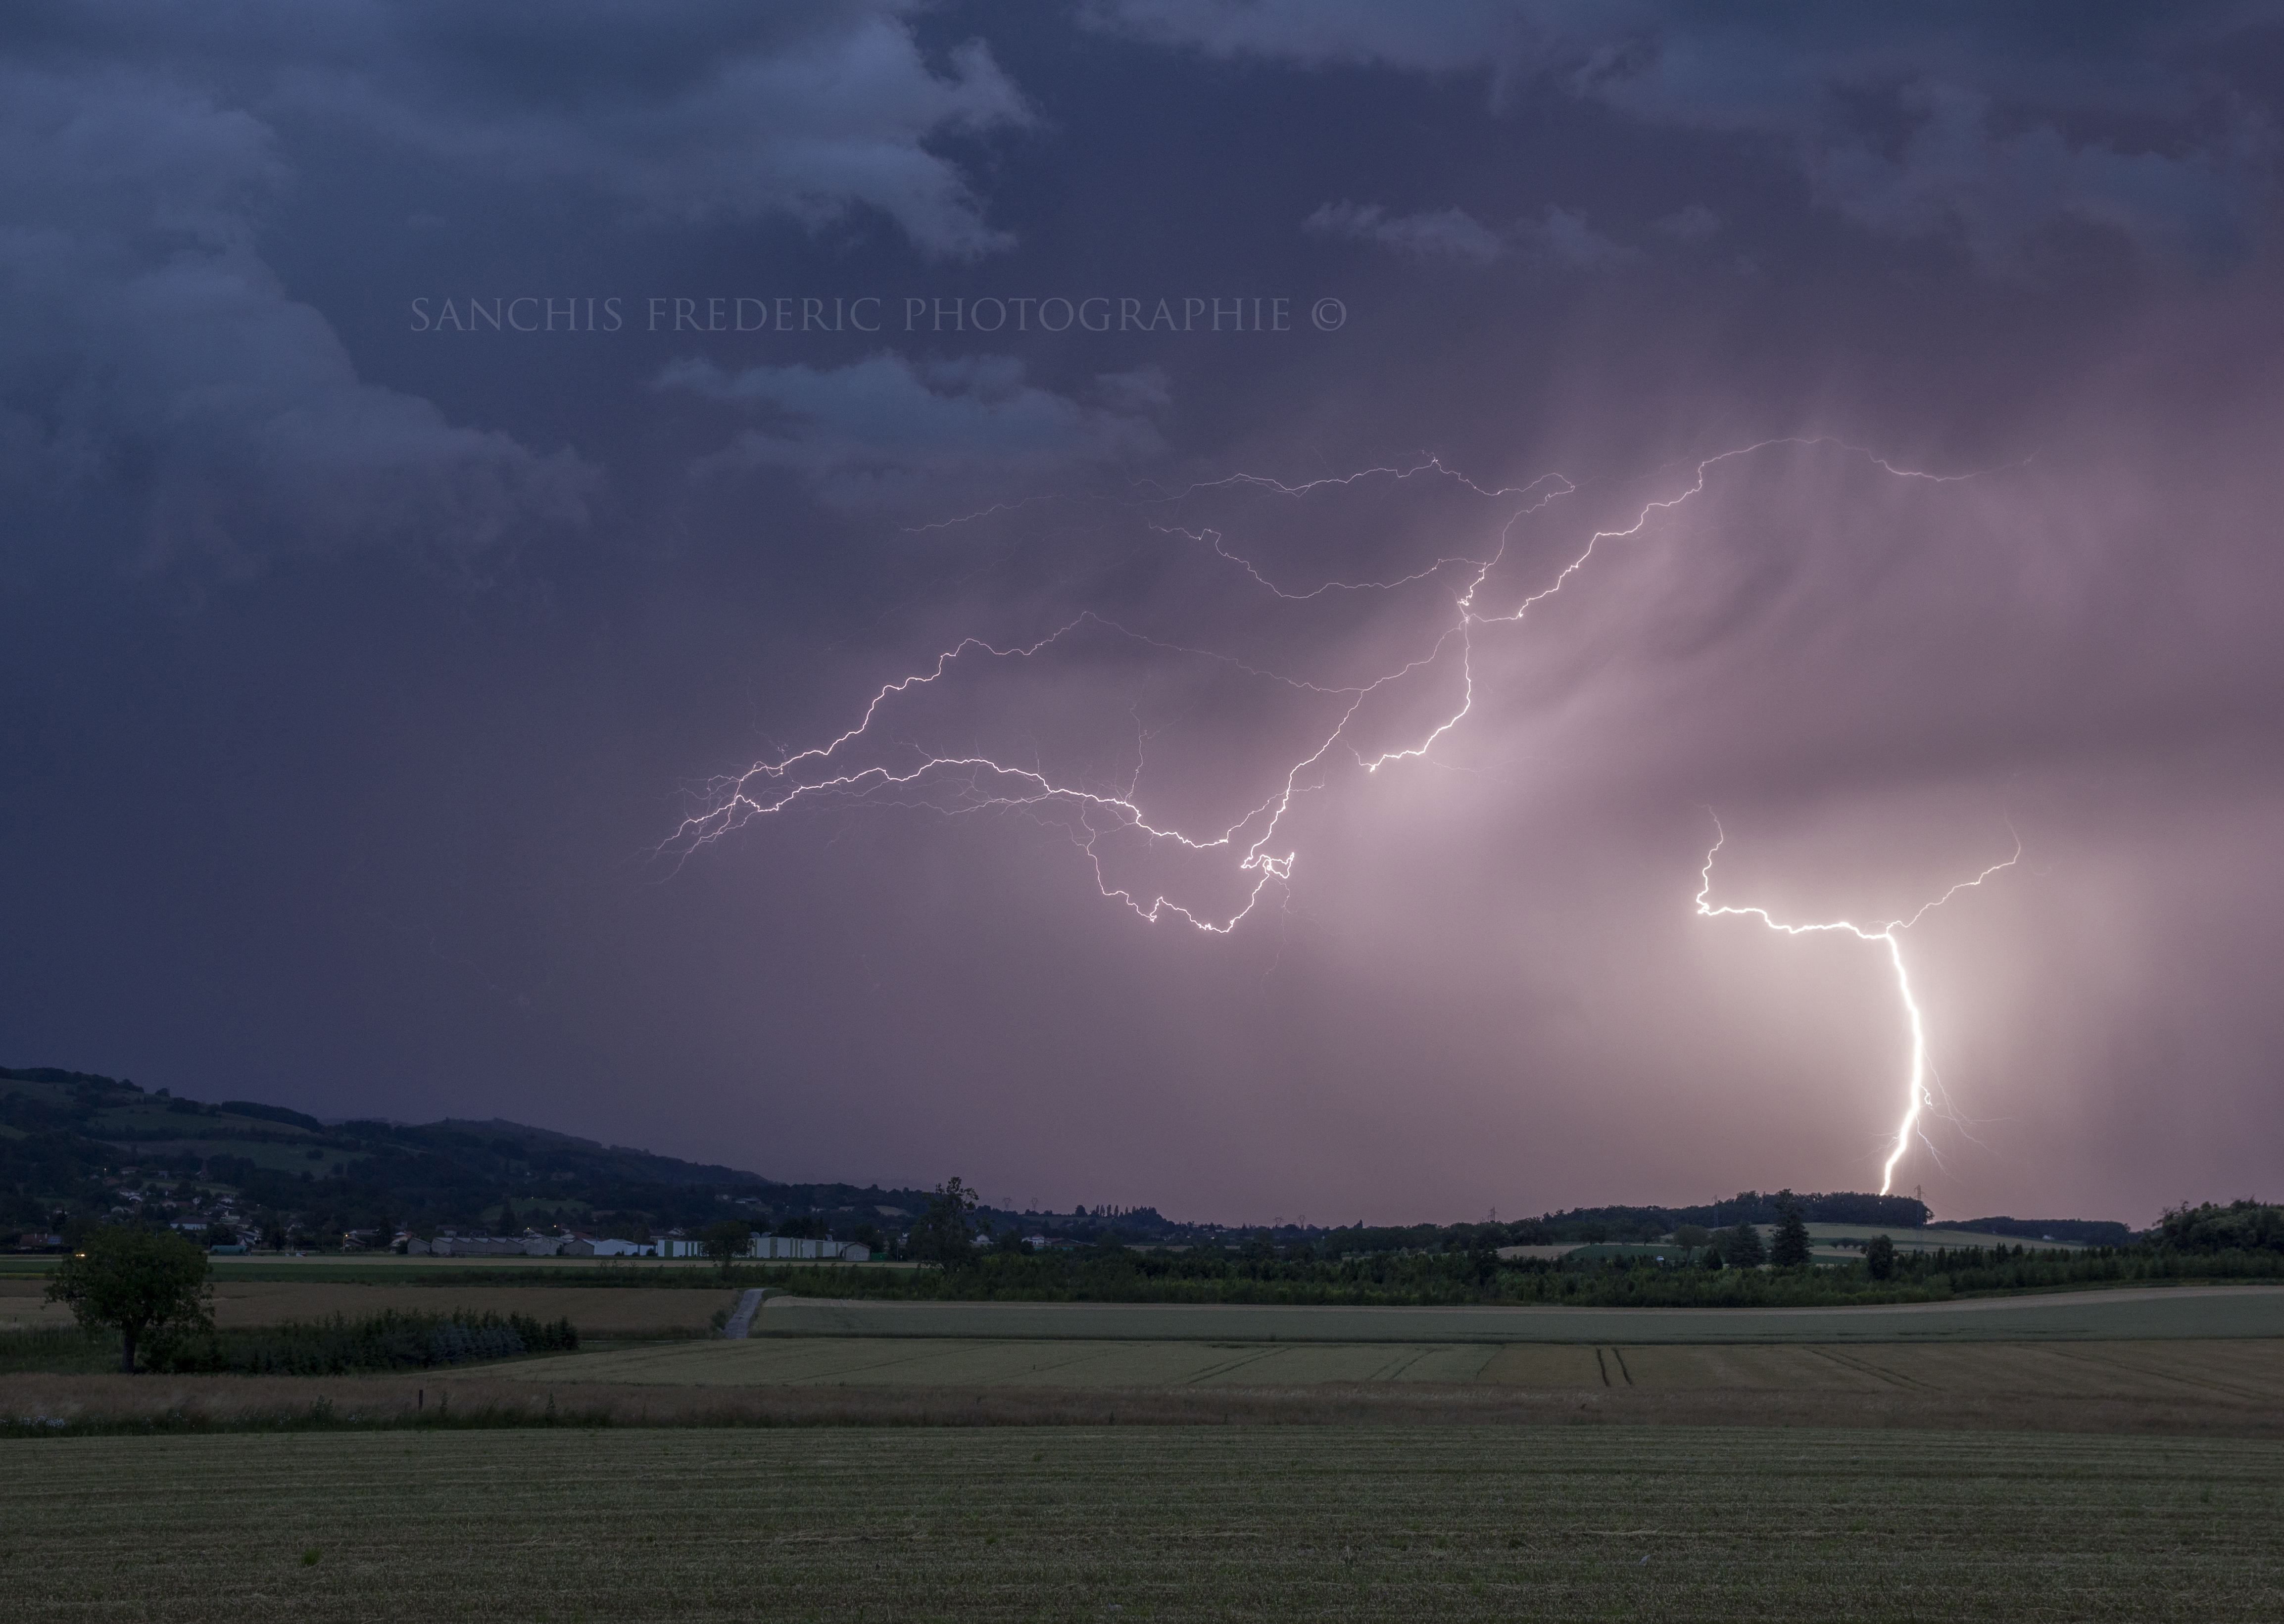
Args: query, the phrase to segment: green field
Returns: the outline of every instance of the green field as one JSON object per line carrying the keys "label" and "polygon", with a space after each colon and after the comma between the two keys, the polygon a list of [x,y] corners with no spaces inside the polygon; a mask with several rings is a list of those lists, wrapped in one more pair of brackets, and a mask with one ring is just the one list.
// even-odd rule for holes
{"label": "green field", "polygon": [[1831,1620],[2234,1621],[2284,1617],[2284,1445],[2222,1441],[1780,1430],[1230,1427],[390,1433],[40,1440],[0,1444],[0,1578],[17,1620]]}
{"label": "green field", "polygon": [[[1804,1225],[1811,1240],[1821,1246],[1837,1241],[1864,1242],[1877,1235],[1888,1235],[1898,1252],[1920,1252],[1967,1247],[2022,1247],[2032,1252],[2069,1253],[2086,1249],[2072,1243],[1933,1226],[1921,1230],[1878,1225],[1811,1222]],[[1758,1226],[1766,1238],[1773,1235],[1775,1225]]]}
{"label": "green field", "polygon": [[1256,1341],[1678,1343],[2100,1339],[2191,1337],[2284,1337],[2284,1286],[2181,1286],[1824,1308],[1592,1308],[1476,1307],[1406,1308],[1156,1304],[856,1301],[783,1297],[770,1300],[755,1323],[755,1335]]}

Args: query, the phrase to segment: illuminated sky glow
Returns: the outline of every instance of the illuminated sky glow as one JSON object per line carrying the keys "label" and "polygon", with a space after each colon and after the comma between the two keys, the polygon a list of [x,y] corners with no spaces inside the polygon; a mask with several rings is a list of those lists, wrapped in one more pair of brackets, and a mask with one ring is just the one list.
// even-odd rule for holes
{"label": "illuminated sky glow", "polygon": [[[1926,1140],[1922,1114],[1939,1104],[1933,1090],[1939,1081],[1931,1064],[1924,1013],[1913,992],[1900,934],[1962,890],[1975,888],[1996,874],[2014,865],[2022,856],[2019,842],[2012,856],[1954,886],[1907,918],[1888,919],[1873,929],[1846,920],[1800,924],[1777,921],[1761,908],[1714,904],[1709,901],[1714,862],[1727,836],[1717,821],[1717,839],[1706,854],[1695,909],[1700,917],[1753,917],[1770,929],[1789,935],[1842,933],[1863,941],[1882,943],[1893,972],[1909,1039],[1904,1106],[1892,1136],[1892,1147],[1881,1166],[1879,1194],[1893,1191],[1896,1169],[1916,1139]],[[1929,1141],[1929,1152],[1940,1154]]]}
{"label": "illuminated sky glow", "polygon": [[[1453,1218],[1779,1188],[1922,1187],[1940,1214],[2150,1218],[2178,1199],[2265,1194],[2284,1159],[2282,550],[2284,6],[1772,11],[1124,0],[1027,11],[902,0],[551,6],[544,40],[519,15],[371,0],[185,8],[112,0],[1,24],[0,695],[0,1058],[343,1116],[509,1118],[791,1176],[975,1183],[990,1197],[1139,1206],[1229,1221]],[[1711,807],[1732,834],[1695,910]],[[1905,925],[2014,844],[2020,859]]]}

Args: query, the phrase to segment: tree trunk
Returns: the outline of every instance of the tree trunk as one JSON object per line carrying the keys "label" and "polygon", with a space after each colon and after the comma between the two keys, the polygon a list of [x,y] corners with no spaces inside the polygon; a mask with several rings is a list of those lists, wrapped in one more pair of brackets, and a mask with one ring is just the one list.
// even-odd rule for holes
{"label": "tree trunk", "polygon": [[122,1357],[122,1373],[131,1375],[135,1373],[136,1368],[135,1360],[137,1328],[130,1323],[121,1327]]}

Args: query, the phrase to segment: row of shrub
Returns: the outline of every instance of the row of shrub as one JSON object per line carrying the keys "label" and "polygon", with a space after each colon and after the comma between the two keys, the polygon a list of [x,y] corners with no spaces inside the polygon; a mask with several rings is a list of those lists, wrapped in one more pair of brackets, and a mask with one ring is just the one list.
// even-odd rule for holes
{"label": "row of shrub", "polygon": [[153,1370],[303,1376],[440,1367],[577,1348],[579,1333],[567,1319],[547,1323],[520,1314],[388,1312],[356,1321],[337,1316],[328,1320],[198,1333],[151,1347],[147,1365]]}
{"label": "row of shrub", "polygon": [[0,1374],[27,1372],[56,1373],[89,1373],[116,1372],[121,1367],[121,1350],[117,1334],[92,1336],[73,1326],[36,1326],[0,1331]]}

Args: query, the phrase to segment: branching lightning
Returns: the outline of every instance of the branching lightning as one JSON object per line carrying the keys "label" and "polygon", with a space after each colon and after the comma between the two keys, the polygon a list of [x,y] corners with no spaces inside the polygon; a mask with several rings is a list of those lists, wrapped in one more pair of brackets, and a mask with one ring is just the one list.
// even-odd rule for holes
{"label": "branching lightning", "polygon": [[[1421,759],[1468,716],[1474,704],[1474,639],[1481,629],[1517,624],[1588,566],[1599,547],[1638,536],[1656,519],[1700,496],[1711,468],[1779,446],[1834,446],[1901,479],[1945,482],[1952,478],[1903,470],[1866,450],[1831,439],[1791,437],[1758,441],[1701,460],[1683,489],[1646,504],[1626,526],[1592,533],[1549,581],[1498,604],[1490,603],[1515,524],[1577,488],[1560,474],[1545,474],[1520,488],[1483,488],[1429,457],[1407,468],[1376,467],[1294,485],[1246,473],[1197,484],[1180,495],[1243,486],[1288,498],[1373,479],[1452,480],[1478,496],[1514,502],[1488,557],[1450,556],[1391,580],[1325,581],[1305,589],[1281,584],[1212,532],[1162,527],[1208,547],[1279,601],[1302,602],[1332,592],[1388,591],[1448,575],[1453,585],[1451,619],[1426,651],[1362,683],[1327,685],[1262,668],[1229,655],[1150,636],[1090,610],[1030,643],[1001,647],[971,636],[941,652],[927,668],[881,685],[854,725],[826,743],[765,761],[711,784],[661,850],[687,854],[759,817],[773,816],[802,803],[850,798],[962,813],[1059,808],[1074,817],[1073,839],[1091,861],[1099,894],[1154,923],[1170,914],[1208,933],[1228,934],[1251,913],[1271,885],[1290,882],[1298,855],[1282,842],[1281,829],[1297,797],[1322,785],[1332,763],[1345,758],[1372,774],[1394,762]],[[1151,649],[1216,660],[1243,675],[1332,700],[1334,711],[1309,746],[1289,760],[1269,795],[1220,829],[1186,830],[1154,820],[1138,799],[1139,768],[1123,792],[1059,779],[1035,767],[977,754],[915,752],[908,766],[841,766],[848,751],[873,737],[888,707],[900,698],[943,682],[961,663],[1028,661],[1091,630]],[[1183,904],[1161,893],[1146,898],[1107,877],[1100,842],[1118,833],[1193,853],[1226,855],[1240,881],[1238,905],[1216,912]],[[1357,746],[1349,736],[1362,709],[1375,694],[1451,661],[1458,665],[1459,702],[1408,744],[1374,751]],[[1021,505],[998,503],[984,514]]]}
{"label": "branching lightning", "polygon": [[1882,1169],[1881,1195],[1890,1193],[1896,1168],[1915,1136],[1923,1136],[1920,1125],[1924,1110],[1935,1102],[1929,1085],[1933,1074],[1923,1012],[1913,991],[1899,935],[1961,891],[1978,887],[1996,874],[2014,866],[2023,855],[2019,835],[2013,854],[1967,880],[1959,882],[1906,917],[1889,919],[1875,929],[1844,919],[1798,924],[1778,921],[1764,908],[1712,904],[1709,900],[1715,859],[1725,841],[1725,832],[1716,817],[1717,839],[1706,855],[1694,908],[1699,917],[1755,917],[1772,931],[1792,936],[1835,933],[1884,945],[1911,1035],[1905,1105]]}
{"label": "branching lightning", "polygon": [[[1493,629],[1515,626],[1586,570],[1600,549],[1639,536],[1655,521],[1701,496],[1712,469],[1780,447],[1833,447],[1901,480],[1947,483],[1975,476],[1920,473],[1833,438],[1784,437],[1759,441],[1703,458],[1680,489],[1646,503],[1627,524],[1589,533],[1550,576],[1507,584],[1503,571],[1516,524],[1578,490],[1570,480],[1550,472],[1520,487],[1485,489],[1430,457],[1406,467],[1374,467],[1295,485],[1243,473],[1166,494],[1167,500],[1241,488],[1287,499],[1368,480],[1451,480],[1476,496],[1512,504],[1485,557],[1458,552],[1387,578],[1288,582],[1231,547],[1221,531],[1169,524],[1151,527],[1208,551],[1280,605],[1448,582],[1450,616],[1411,657],[1358,682],[1321,683],[1266,668],[1231,654],[1149,636],[1096,610],[1083,611],[1033,641],[1000,645],[969,636],[940,652],[923,668],[880,685],[853,725],[825,743],[763,761],[706,785],[696,808],[660,848],[685,855],[758,818],[772,817],[802,805],[838,800],[927,808],[946,815],[1053,812],[1091,864],[1098,893],[1154,924],[1170,915],[1207,933],[1228,935],[1250,916],[1272,886],[1289,887],[1299,857],[1283,832],[1297,799],[1326,785],[1334,768],[1349,761],[1370,775],[1396,763],[1422,760],[1472,713],[1475,700],[1475,638]],[[1325,702],[1325,714],[1300,746],[1268,772],[1269,792],[1221,827],[1185,828],[1146,809],[1141,787],[1146,733],[1138,722],[1133,769],[1122,785],[1076,782],[1036,764],[980,753],[935,753],[886,733],[892,707],[966,668],[1030,661],[1093,635],[1160,652],[1216,662],[1231,672]],[[1898,934],[1959,890],[1978,885],[2016,860],[1996,864],[1910,917],[1871,928],[1843,920],[1790,925],[1756,908],[1714,907],[1709,901],[1717,842],[1706,860],[1697,911],[1707,917],[1747,914],[1788,935],[1837,931],[1885,945],[1911,1028],[1912,1051],[1907,1105],[1882,1174],[1885,1192],[1932,1097],[1924,1019],[1912,987]],[[1232,885],[1218,907],[1113,878],[1105,845],[1116,839],[1227,863]],[[1404,742],[1373,747],[1354,735],[1373,696],[1450,664],[1457,668],[1457,700]],[[921,527],[949,528],[1027,505],[1029,498]],[[895,762],[851,761],[860,748],[888,749]]]}

